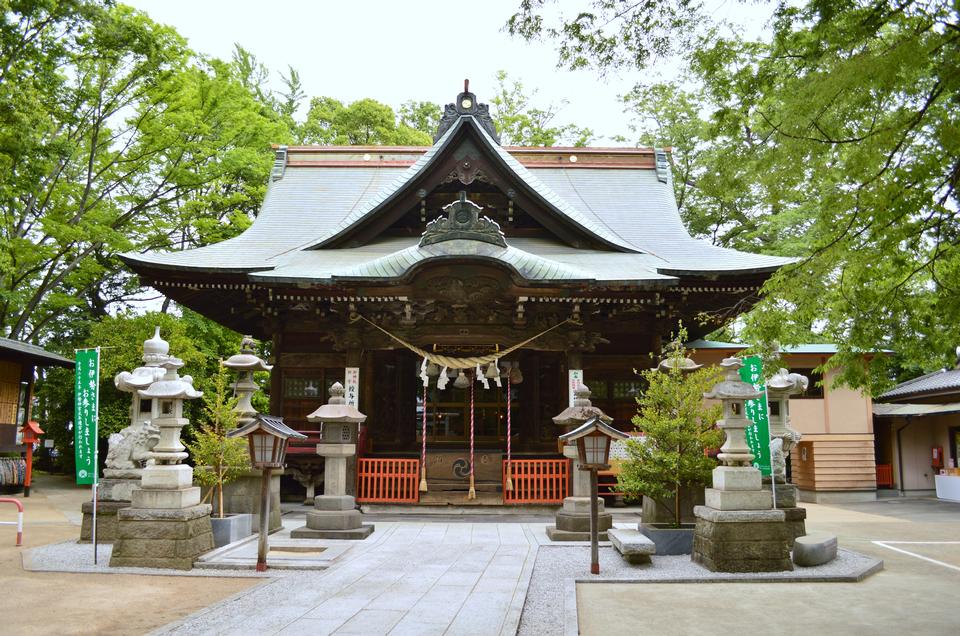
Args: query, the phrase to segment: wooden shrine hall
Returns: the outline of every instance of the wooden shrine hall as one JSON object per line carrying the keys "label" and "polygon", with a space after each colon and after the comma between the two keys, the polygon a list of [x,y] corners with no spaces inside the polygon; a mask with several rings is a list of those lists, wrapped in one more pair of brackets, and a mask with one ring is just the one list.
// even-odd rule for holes
{"label": "wooden shrine hall", "polygon": [[[556,449],[559,431],[551,419],[570,404],[573,385],[582,380],[591,388],[593,402],[629,431],[640,384],[633,368],[648,366],[680,319],[695,339],[751,306],[763,281],[789,260],[724,249],[690,237],[682,224],[674,197],[668,150],[641,148],[502,147],[487,108],[467,88],[446,107],[432,147],[277,147],[268,190],[256,222],[238,237],[197,249],[165,253],[125,254],[123,259],[143,281],[179,303],[233,329],[268,341],[274,363],[270,411],[311,438],[290,450],[284,488],[292,488],[291,475],[311,491],[323,472],[314,449],[318,434],[304,416],[323,404],[334,381],[346,385],[349,400],[368,416],[355,470],[358,502],[465,502],[472,476],[479,503],[560,502],[567,493],[568,465]],[[504,488],[508,457],[513,489]],[[425,464],[426,493],[418,488]]]}

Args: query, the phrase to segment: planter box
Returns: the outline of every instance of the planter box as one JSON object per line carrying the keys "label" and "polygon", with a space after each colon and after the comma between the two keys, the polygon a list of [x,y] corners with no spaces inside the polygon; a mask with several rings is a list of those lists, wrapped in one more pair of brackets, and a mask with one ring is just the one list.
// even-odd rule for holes
{"label": "planter box", "polygon": [[215,516],[211,516],[211,522],[213,533],[215,547],[221,547],[247,537],[253,534],[253,514],[229,514],[222,519]]}
{"label": "planter box", "polygon": [[638,531],[653,541],[656,547],[655,555],[680,555],[692,553],[695,524],[681,524],[681,528],[674,528],[667,524],[651,524],[639,523]]}

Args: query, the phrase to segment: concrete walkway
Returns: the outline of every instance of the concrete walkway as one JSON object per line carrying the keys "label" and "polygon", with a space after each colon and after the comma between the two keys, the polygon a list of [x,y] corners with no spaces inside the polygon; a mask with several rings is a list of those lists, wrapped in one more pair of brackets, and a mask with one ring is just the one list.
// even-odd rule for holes
{"label": "concrete walkway", "polygon": [[447,523],[435,522],[378,522],[376,532],[366,541],[354,543],[327,571],[291,572],[266,584],[157,632],[167,634],[307,634],[318,636],[327,634],[402,635],[515,634],[543,528],[542,524],[496,523]]}

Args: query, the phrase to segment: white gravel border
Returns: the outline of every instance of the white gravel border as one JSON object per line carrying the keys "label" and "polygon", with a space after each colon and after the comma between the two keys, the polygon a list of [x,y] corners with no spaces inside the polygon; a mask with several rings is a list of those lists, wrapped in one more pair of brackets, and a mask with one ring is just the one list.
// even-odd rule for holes
{"label": "white gravel border", "polygon": [[285,570],[269,570],[263,574],[251,570],[229,569],[198,569],[184,570],[153,568],[125,567],[110,567],[109,563],[112,551],[112,544],[99,544],[97,550],[97,565],[93,563],[93,544],[80,544],[75,541],[65,541],[35,548],[25,551],[22,555],[22,564],[24,569],[30,571],[111,574],[133,574],[167,576],[266,578],[273,578],[284,576]]}

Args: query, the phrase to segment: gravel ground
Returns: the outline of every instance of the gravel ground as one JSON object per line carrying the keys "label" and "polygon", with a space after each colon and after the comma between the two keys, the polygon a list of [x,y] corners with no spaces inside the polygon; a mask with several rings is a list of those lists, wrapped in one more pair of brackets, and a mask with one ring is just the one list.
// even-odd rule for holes
{"label": "gravel ground", "polygon": [[524,606],[518,631],[520,636],[548,636],[564,634],[564,615],[571,610],[577,599],[569,597],[577,582],[690,583],[773,581],[790,582],[851,581],[873,572],[877,566],[883,567],[881,561],[852,551],[840,549],[835,560],[822,566],[802,568],[789,572],[755,573],[714,573],[691,561],[689,556],[653,556],[650,565],[630,565],[612,549],[600,549],[601,575],[589,575],[590,547],[564,547],[542,546],[538,553]]}
{"label": "gravel ground", "polygon": [[98,545],[98,563],[93,565],[93,549],[91,544],[80,544],[75,541],[67,541],[35,548],[25,553],[23,559],[24,569],[35,571],[71,572],[78,573],[139,574],[175,576],[232,577],[267,578],[285,576],[285,570],[270,570],[266,573],[258,573],[252,570],[234,570],[206,569],[178,570],[151,568],[119,567],[109,567],[112,545],[108,544]]}

